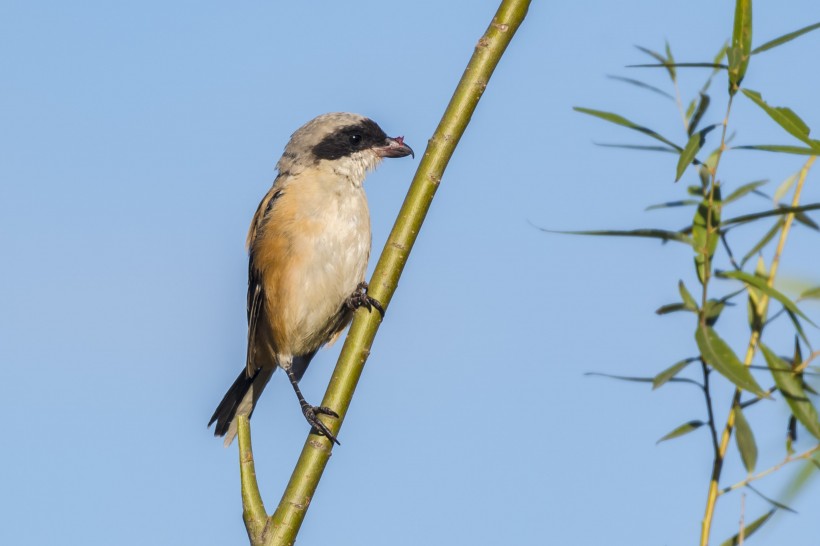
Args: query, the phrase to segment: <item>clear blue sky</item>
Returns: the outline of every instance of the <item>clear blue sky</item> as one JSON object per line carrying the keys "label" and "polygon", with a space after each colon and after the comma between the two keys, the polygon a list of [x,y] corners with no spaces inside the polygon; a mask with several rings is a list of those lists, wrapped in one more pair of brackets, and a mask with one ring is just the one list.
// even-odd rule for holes
{"label": "clear blue sky", "polygon": [[[241,517],[236,446],[226,450],[204,425],[244,362],[246,259],[243,243],[251,215],[275,176],[274,166],[291,132],[318,113],[349,110],[373,117],[390,135],[404,135],[418,158],[386,162],[368,181],[376,254],[380,251],[426,144],[480,35],[496,9],[496,0],[392,2],[42,2],[9,0],[0,6],[0,400],[5,439],[0,456],[0,544],[215,545],[247,543]],[[706,417],[695,389],[671,385],[660,391],[583,376],[586,371],[651,375],[694,351],[691,316],[656,317],[654,309],[677,299],[677,279],[693,284],[690,252],[678,245],[546,235],[533,226],[567,229],[683,226],[691,211],[643,212],[646,205],[681,198],[693,175],[674,185],[675,156],[598,148],[593,141],[649,144],[644,138],[571,111],[574,104],[616,111],[683,141],[677,111],[665,98],[606,78],[609,73],[666,85],[665,73],[623,68],[647,60],[633,44],[660,49],[668,38],[679,61],[709,60],[731,32],[733,2],[628,0],[621,2],[536,2],[491,82],[444,179],[375,344],[334,453],[300,535],[299,544],[541,544],[693,545],[699,531],[710,465],[707,431],[656,446],[655,440],[682,422]],[[257,471],[268,509],[274,508],[308,431],[288,383],[275,375],[253,418]],[[820,127],[818,104],[820,32],[755,58],[745,83],[776,105],[789,105],[813,127]],[[792,503],[800,515],[784,514],[752,544],[812,544],[820,534],[820,483]],[[820,20],[820,4],[813,0],[756,3],[755,44]],[[722,165],[725,187],[770,177],[772,188],[801,165],[802,158],[735,152]],[[804,283],[820,284],[817,234],[797,229],[784,257],[782,290]],[[759,432],[761,469],[781,460],[785,410],[762,406],[748,416]],[[794,143],[752,104],[737,101],[738,143]],[[309,400],[320,401],[339,346],[320,352],[301,385]],[[715,545],[735,531],[742,497],[722,498],[715,526]],[[743,345],[743,308],[719,325],[736,346]],[[710,123],[721,120],[725,80],[717,79]],[[697,91],[703,72],[680,70],[686,97]],[[733,446],[726,471],[726,484],[745,476]],[[811,174],[804,201],[820,201],[819,172]],[[717,389],[717,416],[723,421],[730,391]],[[766,506],[752,494],[746,498],[748,520]],[[785,480],[761,482],[760,490],[777,497]],[[786,353],[790,342],[781,338],[774,348]],[[820,305],[805,308],[818,321]]]}

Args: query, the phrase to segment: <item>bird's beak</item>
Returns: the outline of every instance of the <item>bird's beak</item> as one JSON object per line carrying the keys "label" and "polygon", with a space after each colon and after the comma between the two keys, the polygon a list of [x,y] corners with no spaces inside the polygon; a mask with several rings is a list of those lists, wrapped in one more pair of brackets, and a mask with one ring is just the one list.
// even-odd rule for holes
{"label": "bird's beak", "polygon": [[414,156],[414,152],[409,146],[404,143],[404,137],[402,136],[393,138],[389,137],[385,140],[386,145],[374,148],[374,150],[378,156],[383,157],[395,158],[404,157],[408,155]]}

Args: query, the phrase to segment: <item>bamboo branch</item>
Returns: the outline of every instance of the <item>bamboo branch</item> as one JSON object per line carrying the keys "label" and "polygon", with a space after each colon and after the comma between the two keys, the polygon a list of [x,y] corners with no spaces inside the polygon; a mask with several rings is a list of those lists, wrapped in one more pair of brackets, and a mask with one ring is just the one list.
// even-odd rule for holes
{"label": "bamboo branch", "polygon": [[[437,129],[430,140],[375,270],[369,286],[369,293],[387,309],[445,169],[500,59],[526,15],[531,0],[503,0],[487,30],[480,39]],[[331,453],[332,445],[324,436],[309,435],[278,507],[260,531],[259,516],[264,512],[253,472],[249,430],[244,438],[240,427],[240,452],[247,447],[246,456],[242,456],[242,494],[246,525],[253,545],[293,545]],[[359,311],[355,317],[321,405],[333,408],[339,415],[338,419],[323,420],[333,433],[338,435],[380,323],[379,314]]]}
{"label": "bamboo branch", "polygon": [[[736,389],[722,435],[718,453],[714,460],[712,476],[710,481],[704,518],[702,523],[701,546],[707,546],[712,522],[717,499],[720,493],[718,488],[723,464],[728,448],[735,422],[735,411],[740,401],[741,394],[740,389]],[[782,254],[795,214],[790,212],[784,217],[784,221],[767,280],[767,286],[773,287]],[[805,180],[809,171],[816,160],[816,156],[811,156],[801,169],[792,199],[792,207],[798,206]],[[761,326],[752,331],[743,363],[747,367],[751,366],[761,335]],[[769,295],[763,293],[756,309],[762,325],[768,312]]]}
{"label": "bamboo branch", "polygon": [[789,455],[786,457],[779,463],[765,470],[753,475],[749,476],[745,479],[730,486],[723,488],[719,494],[722,495],[745,486],[770,474],[778,470],[791,462],[808,459],[815,453],[820,451],[820,444],[819,444],[797,455]]}

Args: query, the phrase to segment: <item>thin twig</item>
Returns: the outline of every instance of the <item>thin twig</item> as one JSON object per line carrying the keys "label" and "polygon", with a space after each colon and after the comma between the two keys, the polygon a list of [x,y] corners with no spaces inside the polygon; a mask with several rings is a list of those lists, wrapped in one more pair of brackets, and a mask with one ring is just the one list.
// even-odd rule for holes
{"label": "thin twig", "polygon": [[751,483],[765,477],[790,463],[810,458],[815,453],[820,451],[820,444],[819,444],[797,455],[789,455],[777,464],[765,470],[753,475],[749,476],[745,479],[725,488],[721,489],[719,493],[721,495],[746,486]]}

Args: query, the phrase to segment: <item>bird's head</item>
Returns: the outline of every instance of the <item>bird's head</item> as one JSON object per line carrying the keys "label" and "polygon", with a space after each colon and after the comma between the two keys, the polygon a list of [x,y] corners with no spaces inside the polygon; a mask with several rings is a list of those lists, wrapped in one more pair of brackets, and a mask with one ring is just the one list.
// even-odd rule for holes
{"label": "bird's head", "polygon": [[404,143],[403,137],[390,138],[374,121],[361,115],[350,113],[329,113],[317,117],[305,124],[292,135],[277,166],[280,173],[289,172],[294,173],[312,166],[323,168],[330,168],[337,174],[348,177],[358,185],[362,183],[367,172],[376,167],[384,157],[390,158],[414,155],[413,150]]}

